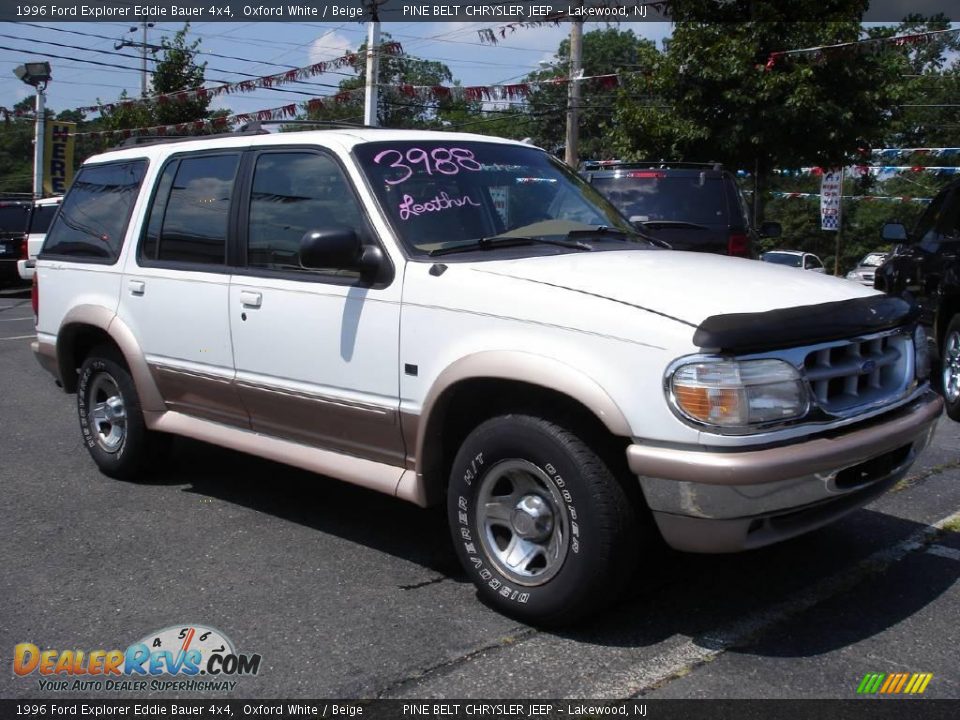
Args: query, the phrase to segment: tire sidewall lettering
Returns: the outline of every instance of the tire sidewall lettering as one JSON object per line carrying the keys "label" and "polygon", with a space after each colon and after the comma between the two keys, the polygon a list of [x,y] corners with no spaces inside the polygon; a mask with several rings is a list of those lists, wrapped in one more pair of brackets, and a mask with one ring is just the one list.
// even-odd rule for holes
{"label": "tire sidewall lettering", "polygon": [[477,583],[485,586],[505,600],[526,606],[533,595],[548,591],[548,586],[570,568],[568,564],[580,555],[582,539],[575,497],[568,482],[556,467],[563,462],[542,462],[530,457],[523,457],[544,471],[562,499],[570,532],[568,554],[558,575],[543,585],[529,587],[520,585],[503,575],[487,557],[478,533],[483,532],[478,521],[478,514],[472,508],[484,471],[492,468],[499,462],[521,454],[515,453],[500,453],[483,450],[474,455],[460,474],[464,486],[461,492],[456,493],[456,528],[454,532],[455,540],[463,550],[466,570],[478,578]]}

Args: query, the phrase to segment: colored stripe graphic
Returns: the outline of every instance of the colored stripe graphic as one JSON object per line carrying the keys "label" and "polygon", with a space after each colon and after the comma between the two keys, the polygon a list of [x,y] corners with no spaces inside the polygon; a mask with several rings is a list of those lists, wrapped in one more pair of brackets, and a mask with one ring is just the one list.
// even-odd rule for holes
{"label": "colored stripe graphic", "polygon": [[857,694],[870,694],[875,693],[878,689],[885,676],[883,673],[867,673],[864,677],[857,690]]}
{"label": "colored stripe graphic", "polygon": [[923,694],[933,677],[933,673],[866,673],[856,690],[857,694]]}

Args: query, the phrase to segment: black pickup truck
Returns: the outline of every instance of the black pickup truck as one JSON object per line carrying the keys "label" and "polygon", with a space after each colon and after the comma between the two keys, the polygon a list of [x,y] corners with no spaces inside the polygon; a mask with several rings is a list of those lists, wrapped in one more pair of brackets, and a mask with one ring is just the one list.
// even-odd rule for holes
{"label": "black pickup truck", "polygon": [[938,194],[921,217],[911,234],[901,223],[887,223],[882,230],[882,239],[897,244],[893,254],[875,275],[875,288],[916,302],[920,310],[922,323],[927,327],[938,351],[940,386],[946,402],[947,413],[954,420],[960,421],[960,180],[955,180]]}

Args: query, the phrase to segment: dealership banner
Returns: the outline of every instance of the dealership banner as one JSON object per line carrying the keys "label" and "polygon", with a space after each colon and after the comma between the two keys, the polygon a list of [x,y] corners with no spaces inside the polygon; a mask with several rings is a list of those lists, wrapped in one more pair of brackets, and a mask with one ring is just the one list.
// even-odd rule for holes
{"label": "dealership banner", "polygon": [[829,170],[825,170],[822,175],[820,199],[821,229],[828,231],[840,231],[843,168],[836,168]]}
{"label": "dealership banner", "polygon": [[43,189],[44,195],[63,195],[72,181],[74,170],[74,152],[75,140],[73,134],[76,127],[76,123],[48,120],[45,124],[45,131],[43,159]]}

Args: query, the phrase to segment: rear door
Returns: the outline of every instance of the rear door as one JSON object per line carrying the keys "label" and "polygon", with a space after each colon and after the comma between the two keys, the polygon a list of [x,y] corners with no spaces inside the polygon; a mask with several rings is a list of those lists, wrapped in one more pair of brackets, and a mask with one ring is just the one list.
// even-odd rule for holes
{"label": "rear door", "polygon": [[234,368],[227,306],[230,276],[227,258],[227,237],[235,231],[234,188],[242,153],[234,150],[172,156],[161,168],[136,252],[130,254],[122,284],[119,317],[133,330],[168,409],[236,426],[249,427],[248,416],[233,384]]}

